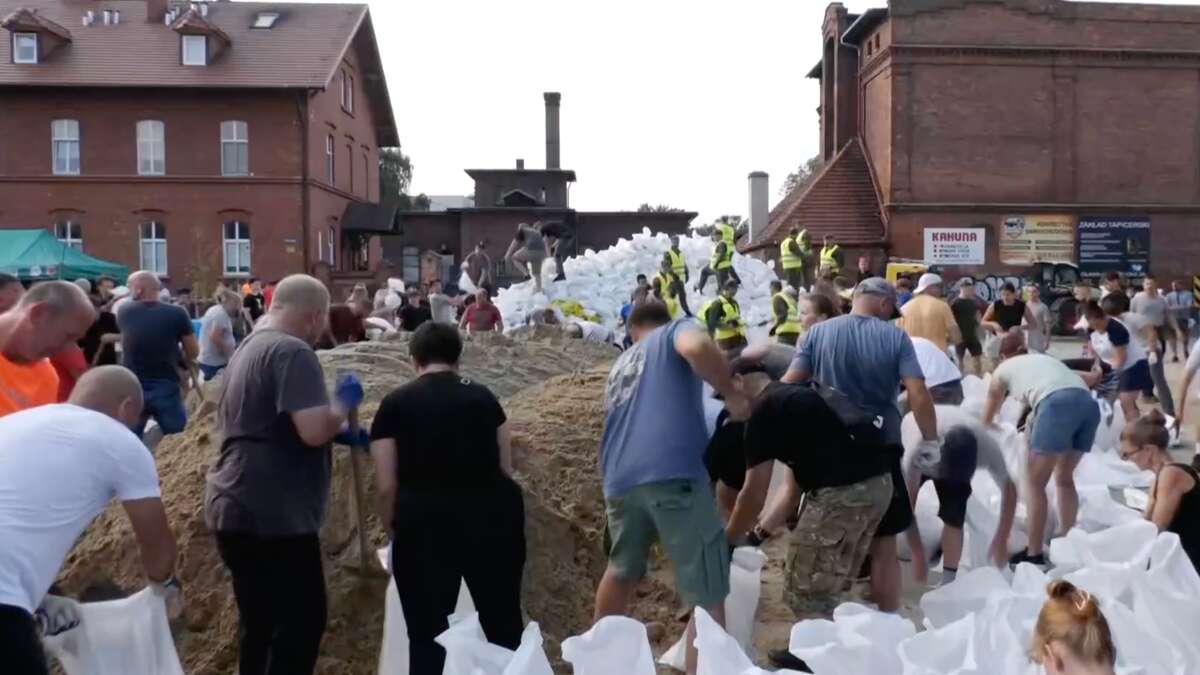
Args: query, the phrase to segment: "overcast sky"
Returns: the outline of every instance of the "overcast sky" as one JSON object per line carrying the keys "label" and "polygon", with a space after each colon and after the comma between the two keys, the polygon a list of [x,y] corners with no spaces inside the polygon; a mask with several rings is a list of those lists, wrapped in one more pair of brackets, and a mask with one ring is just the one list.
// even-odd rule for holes
{"label": "overcast sky", "polygon": [[[760,170],[770,173],[772,206],[780,197],[778,189],[785,174],[818,152],[818,82],[803,77],[820,59],[820,25],[827,3],[822,0],[610,0],[595,2],[573,0],[371,0],[370,4],[403,149],[415,164],[413,191],[436,195],[470,194],[473,188],[464,168],[508,168],[521,157],[531,169],[545,166],[543,91],[561,91],[562,166],[578,172],[570,203],[579,210],[631,210],[646,201],[700,212],[699,223],[727,213],[748,215],[748,172]],[[886,1],[842,0],[853,13]]]}

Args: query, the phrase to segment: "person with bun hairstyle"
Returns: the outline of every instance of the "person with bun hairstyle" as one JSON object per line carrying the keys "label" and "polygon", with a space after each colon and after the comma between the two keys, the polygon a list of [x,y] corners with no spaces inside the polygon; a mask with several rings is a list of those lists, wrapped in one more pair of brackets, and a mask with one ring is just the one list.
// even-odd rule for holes
{"label": "person with bun hairstyle", "polygon": [[1048,599],[1040,611],[1034,632],[1031,657],[1034,662],[1043,665],[1046,675],[1114,675],[1116,652],[1108,623],[1102,612],[1096,599],[1089,593],[1064,580],[1056,580],[1047,585]]}
{"label": "person with bun hairstyle", "polygon": [[1173,462],[1168,452],[1170,436],[1164,415],[1155,408],[1124,429],[1122,434],[1120,454],[1122,458],[1135,464],[1139,469],[1153,471],[1156,477],[1152,486],[1144,515],[1162,531],[1177,533],[1183,548],[1195,567],[1200,559],[1200,474],[1190,465]]}

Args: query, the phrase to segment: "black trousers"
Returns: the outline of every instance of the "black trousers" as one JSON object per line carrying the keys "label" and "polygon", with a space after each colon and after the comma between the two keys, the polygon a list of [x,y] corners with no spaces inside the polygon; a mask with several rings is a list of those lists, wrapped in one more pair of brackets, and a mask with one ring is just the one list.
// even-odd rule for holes
{"label": "black trousers", "polygon": [[0,672],[16,675],[48,675],[47,661],[34,619],[25,609],[7,605],[0,605]]}
{"label": "black trousers", "polygon": [[433,640],[448,628],[448,616],[454,612],[461,582],[466,582],[480,616],[481,624],[489,642],[511,649],[518,647],[523,629],[521,606],[521,580],[525,561],[524,510],[520,489],[507,478],[495,485],[474,489],[469,493],[398,492],[391,564],[409,635],[411,675],[441,675],[446,652]]}
{"label": "black trousers", "polygon": [[216,536],[219,554],[231,573],[240,622],[239,675],[311,675],[315,667],[326,622],[327,605],[318,534],[287,537],[260,537],[250,534],[217,532]]}

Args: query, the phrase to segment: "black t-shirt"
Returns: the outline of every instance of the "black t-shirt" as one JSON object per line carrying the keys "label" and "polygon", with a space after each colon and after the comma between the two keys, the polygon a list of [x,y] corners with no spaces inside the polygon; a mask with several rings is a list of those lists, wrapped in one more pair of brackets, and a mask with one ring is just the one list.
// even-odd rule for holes
{"label": "black t-shirt", "polygon": [[424,375],[398,388],[383,399],[371,427],[371,440],[394,439],[397,446],[397,485],[400,490],[441,493],[463,491],[506,479],[501,469],[497,430],[507,419],[499,402],[489,389],[455,372],[438,372]]}
{"label": "black t-shirt", "polygon": [[415,331],[422,324],[432,319],[431,309],[428,304],[423,302],[417,305],[408,304],[400,308],[397,313],[400,321],[400,329],[409,332]]}
{"label": "black t-shirt", "polygon": [[850,485],[889,472],[891,459],[887,453],[859,448],[843,424],[818,393],[808,386],[773,383],[768,386],[754,407],[746,428],[745,443],[746,466],[753,467],[767,461],[778,460],[789,466],[802,490]]}
{"label": "black t-shirt", "polygon": [[106,334],[120,334],[115,315],[111,311],[100,310],[96,320],[84,336],[77,342],[83,352],[88,364],[92,363],[97,351],[101,352],[96,365],[117,365],[117,357],[114,343],[101,347],[101,337]]}
{"label": "black t-shirt", "polygon": [[960,297],[949,303],[952,313],[963,337],[964,342],[970,343],[978,340],[979,315],[981,311],[979,300]]}
{"label": "black t-shirt", "polygon": [[1022,300],[1017,300],[1011,305],[1006,305],[1001,299],[993,303],[994,310],[993,319],[997,323],[1006,331],[1010,330],[1021,325],[1025,312],[1025,304]]}
{"label": "black t-shirt", "polygon": [[245,296],[243,300],[243,307],[248,310],[252,321],[256,321],[265,313],[265,297],[261,294],[252,293]]}
{"label": "black t-shirt", "polygon": [[744,422],[727,422],[728,416],[727,410],[722,410],[717,419],[714,432],[705,451],[704,460],[711,480],[721,482],[730,487],[740,490],[743,486],[747,464],[744,440],[746,426]]}

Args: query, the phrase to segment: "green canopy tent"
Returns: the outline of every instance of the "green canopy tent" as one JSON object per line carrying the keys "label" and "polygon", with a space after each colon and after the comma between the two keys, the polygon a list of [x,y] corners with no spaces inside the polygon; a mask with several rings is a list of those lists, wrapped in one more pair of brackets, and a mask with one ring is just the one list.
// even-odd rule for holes
{"label": "green canopy tent", "polygon": [[119,284],[125,283],[129,273],[128,267],[89,256],[61,242],[45,229],[16,229],[12,230],[0,230],[0,271],[14,275],[26,282],[33,282],[54,279],[73,280],[79,278],[94,280],[101,275],[111,277]]}

